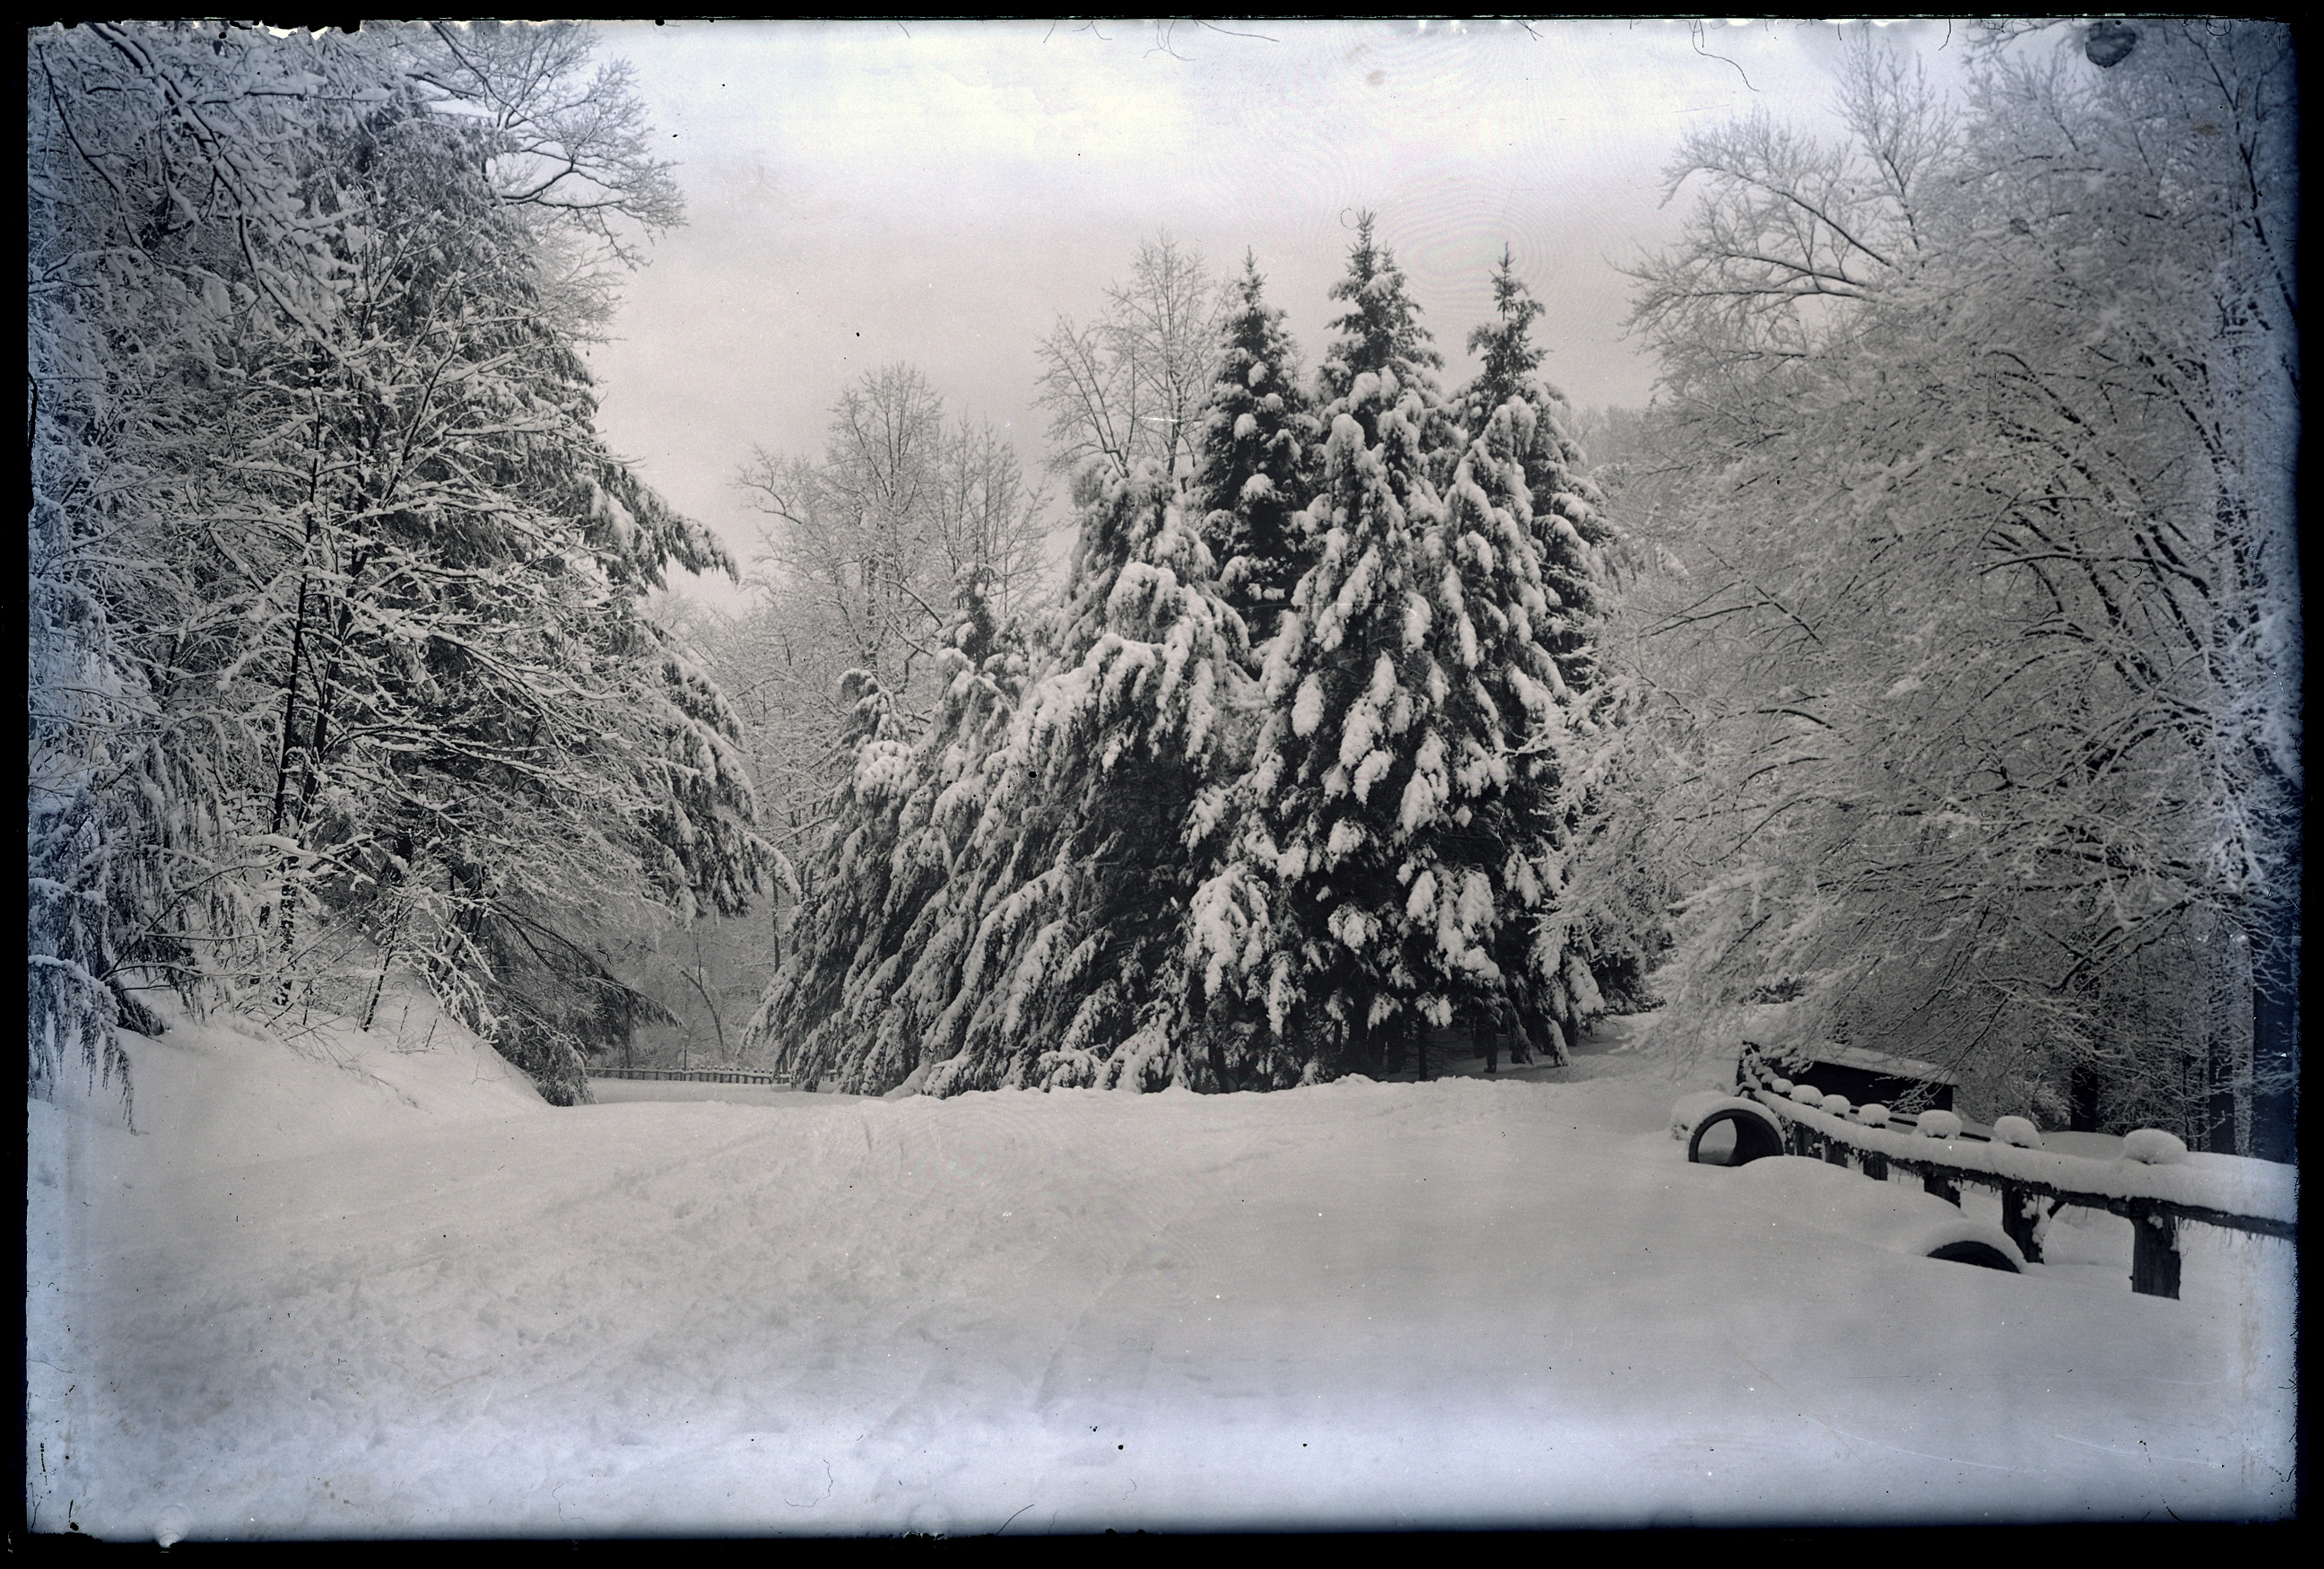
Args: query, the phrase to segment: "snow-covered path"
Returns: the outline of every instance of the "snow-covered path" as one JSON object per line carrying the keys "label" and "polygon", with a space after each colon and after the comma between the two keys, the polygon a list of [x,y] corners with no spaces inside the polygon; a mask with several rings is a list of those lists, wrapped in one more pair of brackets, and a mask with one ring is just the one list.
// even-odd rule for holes
{"label": "snow-covered path", "polygon": [[1350,1084],[1271,1096],[983,1094],[950,1100],[633,1103],[447,1119],[408,1114],[318,1147],[240,1162],[166,1131],[134,1140],[35,1107],[28,1465],[38,1525],[120,1536],[719,1530],[1020,1532],[1075,1527],[2273,1515],[2291,1507],[2290,1267],[2273,1245],[2190,1249],[2186,1302],[2135,1298],[2112,1269],[2006,1275],[1892,1254],[1750,1206],[1724,1170],[1688,1166],[1663,1130],[1673,1086],[1626,1057],[1599,1057],[1539,1083]]}

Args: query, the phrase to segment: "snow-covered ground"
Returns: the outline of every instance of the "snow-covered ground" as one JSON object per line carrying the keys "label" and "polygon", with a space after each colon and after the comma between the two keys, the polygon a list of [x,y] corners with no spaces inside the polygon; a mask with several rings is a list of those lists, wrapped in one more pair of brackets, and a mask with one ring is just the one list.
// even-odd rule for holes
{"label": "snow-covered ground", "polygon": [[417,1050],[341,1033],[288,1046],[188,1025],[134,1048],[138,1134],[43,1104],[30,1107],[27,1472],[34,1527],[121,1537],[678,1531],[1030,1533],[1060,1528],[2263,1517],[2290,1510],[2294,1410],[2291,1249],[2189,1229],[2184,1301],[2132,1296],[2126,1223],[2060,1217],[2045,1264],[2021,1277],[1908,1256],[1764,1200],[1786,1186],[1686,1162],[1665,1129],[1675,1084],[1610,1030],[1570,1069],[1240,1096],[999,1094],[882,1101],[714,1085],[610,1085],[604,1104],[559,1112],[450,1025]]}

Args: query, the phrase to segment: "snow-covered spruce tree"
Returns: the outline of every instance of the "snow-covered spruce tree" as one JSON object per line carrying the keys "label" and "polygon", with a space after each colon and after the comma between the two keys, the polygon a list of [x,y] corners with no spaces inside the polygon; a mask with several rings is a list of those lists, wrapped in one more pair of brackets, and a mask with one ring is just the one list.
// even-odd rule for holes
{"label": "snow-covered spruce tree", "polygon": [[1157,466],[1144,463],[1133,475],[1111,479],[1086,510],[1067,597],[1053,636],[1049,673],[1032,685],[989,777],[982,817],[947,885],[928,946],[902,988],[906,997],[945,1001],[919,1040],[929,1094],[1005,1085],[1150,1089],[1177,1084],[1207,1087],[1236,1066],[1201,1036],[1202,999],[1186,938],[1188,902],[1222,852],[1240,749],[1236,731],[1246,647],[1240,621],[1219,596],[1213,563]]}
{"label": "snow-covered spruce tree", "polygon": [[1337,334],[1318,367],[1317,384],[1327,434],[1335,407],[1347,408],[1358,378],[1366,374],[1391,374],[1399,391],[1419,395],[1424,410],[1439,419],[1434,375],[1444,363],[1409,293],[1406,279],[1392,253],[1374,241],[1375,216],[1367,210],[1358,215],[1357,238],[1349,254],[1347,272],[1328,289],[1329,299],[1347,302],[1347,309],[1331,324]]}
{"label": "snow-covered spruce tree", "polygon": [[1583,698],[1595,718],[1591,743],[1568,757],[1559,796],[1565,817],[1554,831],[1570,874],[1555,919],[1586,962],[1590,986],[1565,989],[1570,994],[1598,993],[1580,1010],[1584,1020],[1602,1004],[1630,1010],[1649,1000],[1645,975],[1660,949],[1661,904],[1652,870],[1621,816],[1618,719],[1632,707],[1625,691],[1605,684],[1600,648],[1616,538],[1580,443],[1570,433],[1572,412],[1563,396],[1540,376],[1544,353],[1531,339],[1531,328],[1545,312],[1517,274],[1507,248],[1492,280],[1495,318],[1472,329],[1467,342],[1481,368],[1458,398],[1463,428],[1482,433],[1497,411],[1519,399],[1531,417],[1511,428],[1521,435],[1516,453],[1530,504],[1530,526],[1549,609],[1535,626],[1539,641],[1551,652],[1567,690]]}
{"label": "snow-covered spruce tree", "polygon": [[[1543,445],[1533,404],[1517,396],[1497,407],[1459,461],[1447,489],[1437,551],[1461,573],[1452,653],[1474,678],[1464,689],[1456,680],[1451,718],[1479,737],[1481,754],[1504,760],[1499,792],[1472,805],[1462,849],[1490,874],[1499,926],[1490,947],[1505,987],[1498,1010],[1488,997],[1483,1016],[1510,1030],[1520,1061],[1536,1043],[1562,1062],[1582,1029],[1606,1009],[1593,968],[1600,946],[1591,928],[1598,912],[1577,907],[1571,874],[1589,817],[1587,793],[1600,780],[1604,746],[1595,704],[1564,678],[1553,643],[1579,619],[1550,586],[1537,550],[1542,530],[1526,489],[1524,457]],[[1449,572],[1444,595],[1454,597]]]}
{"label": "snow-covered spruce tree", "polygon": [[[1557,795],[1568,715],[1563,685],[1534,631],[1548,609],[1530,540],[1517,449],[1531,435],[1522,403],[1503,408],[1452,468],[1450,495],[1441,499],[1425,475],[1424,403],[1386,374],[1365,372],[1333,413],[1323,491],[1311,510],[1322,549],[1268,656],[1265,686],[1270,706],[1248,786],[1259,811],[1243,854],[1273,867],[1277,925],[1263,982],[1271,1028],[1316,1064],[1379,1075],[1426,1029],[1466,1018],[1572,1014],[1564,947],[1554,928],[1534,920],[1555,893]],[[1543,1042],[1562,1061],[1561,1039]]]}
{"label": "snow-covered spruce tree", "polygon": [[1552,650],[1567,685],[1581,692],[1597,684],[1592,623],[1602,614],[1609,564],[1604,553],[1615,539],[1582,448],[1569,432],[1572,412],[1563,395],[1539,375],[1544,354],[1531,340],[1531,328],[1545,310],[1514,271],[1513,259],[1506,248],[1493,281],[1495,318],[1471,330],[1467,347],[1480,359],[1480,372],[1456,399],[1464,428],[1480,434],[1496,412],[1512,399],[1523,399],[1534,412],[1530,433],[1517,455],[1531,503],[1532,525],[1545,586],[1556,613],[1542,641]]}
{"label": "snow-covered spruce tree", "polygon": [[[795,929],[798,941],[768,989],[745,1037],[751,1045],[770,1048],[776,1066],[806,1081],[891,1085],[916,1070],[926,1022],[944,1010],[957,964],[927,964],[934,928],[942,921],[947,881],[980,817],[987,782],[1026,685],[1026,656],[1021,629],[995,620],[990,572],[979,567],[964,574],[954,593],[951,631],[937,662],[941,690],[935,714],[906,754],[872,741],[860,749],[834,811]],[[881,740],[899,732],[881,723]]]}
{"label": "snow-covered spruce tree", "polygon": [[1270,639],[1309,560],[1297,522],[1309,498],[1316,428],[1298,383],[1296,350],[1283,325],[1283,312],[1264,303],[1255,256],[1247,254],[1244,273],[1231,284],[1238,299],[1225,323],[1218,365],[1203,423],[1194,488],[1194,504],[1204,509],[1203,539],[1220,568],[1221,594],[1242,618],[1254,649]]}
{"label": "snow-covered spruce tree", "polygon": [[847,979],[862,955],[886,947],[881,921],[889,901],[899,813],[918,763],[905,716],[874,672],[857,669],[842,678],[840,695],[849,715],[838,744],[840,784],[834,790],[816,855],[807,867],[810,892],[793,924],[796,944],[773,977],[745,1034],[745,1048],[772,1042],[777,1067],[811,1084],[826,1075],[853,1035],[844,1009]]}

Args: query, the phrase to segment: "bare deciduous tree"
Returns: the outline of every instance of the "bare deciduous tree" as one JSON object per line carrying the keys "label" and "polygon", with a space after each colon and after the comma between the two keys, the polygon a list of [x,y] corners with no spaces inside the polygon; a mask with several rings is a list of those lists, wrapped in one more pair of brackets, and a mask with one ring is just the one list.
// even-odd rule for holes
{"label": "bare deciduous tree", "polygon": [[1683,1002],[1723,1005],[1795,988],[1825,1024],[1961,1066],[2004,1110],[2174,1122],[2215,1143],[2230,1137],[2205,1101],[2226,1069],[2203,1051],[2218,955],[2248,953],[2255,1039],[2270,1038],[2265,999],[2285,992],[2284,909],[2296,907],[2296,631],[2287,477],[2297,380],[2273,347],[2293,337],[2279,234],[2288,173],[2288,58],[2278,29],[2154,25],[2139,52],[2112,74],[1989,40],[1958,118],[1903,64],[1863,45],[1841,99],[1853,140],[1831,147],[1757,120],[1690,141],[1674,179],[1709,178],[1681,246],[1641,266],[1637,323],[1666,355],[1658,465],[1641,461],[1625,485],[1635,527],[1685,568],[1649,583],[1629,606],[1636,669],[1661,693],[1661,808],[1678,817],[1691,924],[1672,987]]}
{"label": "bare deciduous tree", "polygon": [[1064,317],[1039,347],[1045,365],[1040,400],[1052,414],[1053,466],[1074,471],[1095,459],[1111,474],[1128,475],[1141,460],[1153,459],[1181,491],[1192,478],[1228,291],[1211,273],[1203,256],[1164,234],[1140,245],[1130,279],[1110,287],[1105,314],[1085,328]]}

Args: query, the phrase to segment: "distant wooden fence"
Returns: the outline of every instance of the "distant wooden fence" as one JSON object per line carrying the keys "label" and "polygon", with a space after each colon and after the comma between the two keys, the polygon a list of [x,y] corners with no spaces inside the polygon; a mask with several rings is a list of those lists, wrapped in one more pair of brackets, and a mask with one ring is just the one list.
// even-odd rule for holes
{"label": "distant wooden fence", "polygon": [[789,1075],[753,1070],[733,1069],[690,1069],[592,1067],[588,1075],[590,1078],[636,1081],[688,1082],[787,1086],[792,1083]]}
{"label": "distant wooden fence", "polygon": [[[2140,1188],[2185,1187],[2184,1167],[2136,1167],[2011,1146],[1964,1131],[1954,1137],[1985,1148],[1954,1150],[1954,1139],[1900,1138],[1892,1129],[1917,1135],[1917,1122],[1891,1118],[1876,1129],[1796,1102],[1748,1073],[1736,1093],[1763,1108],[1775,1122],[1780,1145],[1793,1154],[1858,1169],[1869,1177],[1886,1181],[1893,1170],[1921,1177],[1923,1190],[1958,1205],[1964,1184],[1996,1190],[2001,1196],[2004,1230],[2030,1263],[2042,1260],[2037,1231],[2040,1201],[2109,1212],[2130,1219],[2135,1228],[2131,1288],[2139,1294],[2177,1298],[2181,1268],[2178,1227],[2183,1222],[2288,1241],[2296,1240],[2296,1222],[2288,1214],[2253,1214]],[[1692,1158],[1701,1141],[1699,1130],[1688,1150]],[[2293,1200],[2264,1206],[2289,1210]],[[2291,1191],[2290,1169],[2285,1168],[2285,1194]]]}

